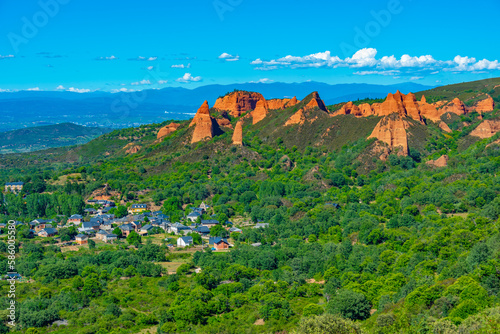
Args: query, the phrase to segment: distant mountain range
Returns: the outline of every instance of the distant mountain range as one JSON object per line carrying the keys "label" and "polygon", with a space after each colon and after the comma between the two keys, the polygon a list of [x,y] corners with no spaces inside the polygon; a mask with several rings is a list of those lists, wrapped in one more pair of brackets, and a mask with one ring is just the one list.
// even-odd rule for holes
{"label": "distant mountain range", "polygon": [[111,129],[86,127],[70,123],[63,123],[54,125],[40,126],[0,133],[0,154],[29,152],[51,148],[84,144],[91,140],[111,131]]}
{"label": "distant mountain range", "polygon": [[296,96],[300,99],[317,90],[327,105],[365,98],[381,98],[399,89],[403,93],[422,91],[433,87],[412,83],[406,83],[394,85],[348,84],[339,84],[333,85],[316,82],[305,82],[303,83],[251,83],[224,85],[207,85],[195,89],[177,88],[165,88],[157,90],[152,89],[139,92],[119,93],[114,94],[105,92],[79,93],[60,91],[31,91],[9,92],[0,93],[0,132],[41,125],[55,124],[63,122],[69,122],[88,126],[114,128],[121,128],[152,123],[159,123],[169,119],[180,120],[191,118],[205,98],[212,105],[218,97],[236,89],[240,90],[257,91],[263,94],[265,98],[283,98]]}

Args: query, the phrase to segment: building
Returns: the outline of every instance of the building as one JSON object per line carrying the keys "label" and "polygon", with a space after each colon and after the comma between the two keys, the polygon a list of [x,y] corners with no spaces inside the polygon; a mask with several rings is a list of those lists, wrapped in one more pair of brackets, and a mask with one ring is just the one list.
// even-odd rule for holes
{"label": "building", "polygon": [[69,217],[67,222],[70,223],[75,224],[79,224],[83,221],[83,217],[82,216],[78,214],[75,214]]}
{"label": "building", "polygon": [[126,237],[133,231],[135,231],[135,227],[133,225],[129,224],[125,224],[120,226],[119,227],[122,232],[122,234],[125,238]]}
{"label": "building", "polygon": [[187,220],[191,221],[192,222],[196,222],[199,217],[201,217],[202,213],[198,211],[194,211],[190,213],[186,216]]}
{"label": "building", "polygon": [[82,227],[78,228],[78,231],[87,233],[88,232],[92,232],[99,231],[100,227],[100,223],[96,221],[92,221],[88,222],[82,222]]}
{"label": "building", "polygon": [[97,210],[93,208],[86,208],[88,209],[84,209],[84,212],[89,215],[93,215],[97,214]]}
{"label": "building", "polygon": [[202,202],[199,207],[201,209],[205,212],[211,207],[204,202]]}
{"label": "building", "polygon": [[107,243],[110,243],[117,240],[117,235],[116,235],[112,233],[105,235],[102,240]]}
{"label": "building", "polygon": [[209,238],[209,245],[218,250],[223,249],[227,249],[229,248],[229,244],[226,238],[216,237],[213,237]]}
{"label": "building", "polygon": [[193,238],[190,236],[185,236],[177,239],[177,246],[180,247],[184,247],[189,246],[193,244]]}
{"label": "building", "polygon": [[147,204],[132,204],[129,209],[128,212],[131,214],[141,213],[145,211],[147,211]]}
{"label": "building", "polygon": [[38,236],[43,237],[51,237],[55,236],[58,232],[57,229],[53,228],[45,228],[38,232]]}
{"label": "building", "polygon": [[219,221],[215,220],[211,219],[213,220],[202,220],[201,223],[202,226],[206,226],[206,227],[210,228],[214,226],[219,224]]}
{"label": "building", "polygon": [[169,227],[167,232],[169,233],[173,233],[178,234],[182,231],[186,231],[190,232],[191,230],[190,228],[180,223],[175,223],[173,224]]}
{"label": "building", "polygon": [[269,227],[269,223],[258,223],[253,227],[256,229],[261,228],[265,228]]}
{"label": "building", "polygon": [[234,227],[231,227],[228,231],[231,233],[242,233],[242,230],[238,228]]}
{"label": "building", "polygon": [[12,182],[10,183],[6,183],[5,186],[5,190],[6,192],[9,191],[16,193],[20,192],[23,188],[24,184],[23,182]]}
{"label": "building", "polygon": [[197,228],[193,230],[195,232],[203,236],[205,236],[209,234],[210,233],[210,229],[208,227],[204,226],[198,226]]}
{"label": "building", "polygon": [[87,244],[88,242],[88,236],[83,234],[80,234],[76,235],[75,239],[76,243],[81,244],[79,245]]}
{"label": "building", "polygon": [[140,232],[138,233],[143,234],[148,234],[153,231],[153,226],[149,224],[146,225],[140,228]]}

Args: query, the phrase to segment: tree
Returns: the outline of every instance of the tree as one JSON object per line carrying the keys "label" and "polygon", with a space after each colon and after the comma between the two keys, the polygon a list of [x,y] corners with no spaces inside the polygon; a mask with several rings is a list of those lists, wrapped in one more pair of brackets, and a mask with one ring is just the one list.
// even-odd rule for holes
{"label": "tree", "polygon": [[126,239],[129,244],[132,245],[140,244],[141,242],[141,237],[137,232],[133,231],[131,231],[129,235],[128,235]]}
{"label": "tree", "polygon": [[303,316],[306,317],[317,315],[320,315],[324,313],[324,311],[323,307],[317,304],[309,304],[304,308],[303,312]]}
{"label": "tree", "polygon": [[91,239],[89,239],[88,242],[89,249],[95,249],[96,245],[95,241]]}
{"label": "tree", "polygon": [[349,290],[344,289],[339,291],[335,297],[327,304],[327,311],[332,314],[338,314],[345,318],[353,320],[365,320],[370,316],[370,312],[371,306],[369,302],[366,298],[364,294],[359,293]]}
{"label": "tree", "polygon": [[122,232],[120,228],[118,227],[117,227],[111,232],[116,235],[118,236],[116,237],[120,237],[122,236]]}
{"label": "tree", "polygon": [[85,280],[84,285],[82,290],[84,294],[90,298],[94,298],[99,297],[102,293],[102,288],[100,282],[99,282],[97,274],[90,274]]}
{"label": "tree", "polygon": [[216,237],[216,236],[221,237],[227,237],[228,233],[221,224],[218,224],[210,228],[210,235]]}
{"label": "tree", "polygon": [[297,329],[292,332],[292,334],[360,334],[362,333],[361,329],[359,325],[349,320],[343,319],[337,316],[333,316],[329,314],[325,314],[325,315],[309,317],[310,318],[303,318],[300,322]]}

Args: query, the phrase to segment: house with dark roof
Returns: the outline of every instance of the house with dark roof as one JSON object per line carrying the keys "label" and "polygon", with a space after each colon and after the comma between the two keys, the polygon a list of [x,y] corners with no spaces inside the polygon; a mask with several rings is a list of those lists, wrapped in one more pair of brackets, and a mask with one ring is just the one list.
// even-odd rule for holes
{"label": "house with dark roof", "polygon": [[46,228],[39,231],[37,235],[41,237],[51,237],[55,236],[58,232],[57,229],[53,228]]}
{"label": "house with dark roof", "polygon": [[213,237],[209,238],[209,245],[218,250],[223,249],[227,249],[229,248],[229,244],[226,238],[216,237]]}
{"label": "house with dark roof", "polygon": [[228,231],[231,233],[242,233],[242,230],[238,228],[234,227],[231,227]]}
{"label": "house with dark roof", "polygon": [[204,226],[209,227],[209,228],[219,224],[219,221],[211,219],[209,220],[201,220],[201,225]]}
{"label": "house with dark roof", "polygon": [[200,216],[201,218],[202,213],[200,212],[194,211],[190,213],[189,213],[186,218],[188,220],[192,222],[195,222]]}
{"label": "house with dark roof", "polygon": [[93,208],[86,208],[88,209],[84,209],[84,212],[89,215],[93,215],[97,214],[97,210]]}
{"label": "house with dark roof", "polygon": [[79,227],[78,230],[79,232],[86,233],[90,232],[99,231],[100,227],[100,223],[97,221],[91,221],[87,222],[82,222],[80,229]]}
{"label": "house with dark roof", "polygon": [[153,226],[149,224],[147,224],[140,228],[140,232],[138,233],[144,234],[148,234],[153,231]]}
{"label": "house with dark roof", "polygon": [[193,238],[190,236],[185,236],[177,239],[177,246],[180,247],[184,247],[189,246],[193,244]]}
{"label": "house with dark roof", "polygon": [[173,233],[178,234],[182,231],[190,231],[192,230],[188,227],[180,223],[174,223],[173,225],[172,223],[167,232],[169,233]]}
{"label": "house with dark roof", "polygon": [[203,236],[205,236],[209,234],[210,233],[210,229],[208,227],[204,226],[197,226],[193,231]]}
{"label": "house with dark roof", "polygon": [[81,245],[89,243],[88,242],[88,236],[84,234],[79,234],[75,236],[75,242]]}
{"label": "house with dark roof", "polygon": [[122,235],[126,237],[133,231],[135,231],[135,227],[131,224],[124,224],[120,226],[119,227],[122,232]]}
{"label": "house with dark roof", "polygon": [[70,223],[75,224],[79,224],[83,221],[83,217],[82,216],[78,214],[74,214],[69,217],[67,222]]}
{"label": "house with dark roof", "polygon": [[140,213],[148,210],[147,205],[148,204],[132,204],[128,210],[130,214]]}

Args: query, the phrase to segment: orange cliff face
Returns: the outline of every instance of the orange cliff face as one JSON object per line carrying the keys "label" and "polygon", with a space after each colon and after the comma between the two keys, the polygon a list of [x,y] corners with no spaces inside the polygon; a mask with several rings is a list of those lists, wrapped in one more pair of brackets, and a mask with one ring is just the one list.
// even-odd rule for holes
{"label": "orange cliff face", "polygon": [[313,92],[311,101],[306,105],[304,109],[307,110],[309,110],[317,107],[319,109],[327,112],[328,111],[323,101],[319,96],[318,92]]}
{"label": "orange cliff face", "polygon": [[263,99],[258,101],[256,106],[254,110],[252,112],[253,124],[255,124],[259,122],[265,118],[267,114],[268,110],[267,101]]}
{"label": "orange cliff face", "polygon": [[482,139],[489,138],[493,136],[498,132],[500,131],[500,120],[483,120],[470,134],[471,136],[475,136],[480,138]]}
{"label": "orange cliff face", "polygon": [[214,108],[220,111],[229,111],[229,114],[234,117],[239,117],[243,113],[250,110],[254,110],[259,100],[264,100],[264,97],[259,93],[251,92],[237,91],[229,94],[223,97],[218,98],[215,103]]}
{"label": "orange cliff face", "polygon": [[198,110],[192,121],[189,126],[195,126],[191,143],[195,143],[204,140],[213,138],[215,131],[214,127],[218,123],[210,115],[209,106],[206,100]]}
{"label": "orange cliff face", "polygon": [[467,113],[467,109],[465,105],[460,99],[456,98],[449,103],[442,107],[441,111],[441,115],[449,112],[454,113],[458,115],[464,115]]}
{"label": "orange cliff face", "polygon": [[408,140],[406,130],[409,126],[407,122],[402,119],[400,115],[390,115],[392,116],[387,116],[380,120],[369,137],[367,138],[375,138],[387,144],[391,151],[397,151],[397,155],[408,155]]}
{"label": "orange cliff face", "polygon": [[477,103],[472,109],[481,114],[484,112],[490,112],[494,110],[495,105],[494,101],[491,96],[487,95],[487,98],[478,102]]}
{"label": "orange cliff face", "polygon": [[266,101],[267,102],[267,106],[269,110],[280,110],[286,108],[287,104],[292,100],[288,99],[271,99]]}
{"label": "orange cliff face", "polygon": [[157,139],[160,139],[176,131],[180,126],[180,124],[176,123],[171,123],[166,126],[160,129],[157,135]]}
{"label": "orange cliff face", "polygon": [[243,145],[242,140],[243,137],[242,132],[242,121],[238,121],[235,127],[234,134],[233,132],[232,140],[234,145],[238,145],[242,146]]}

